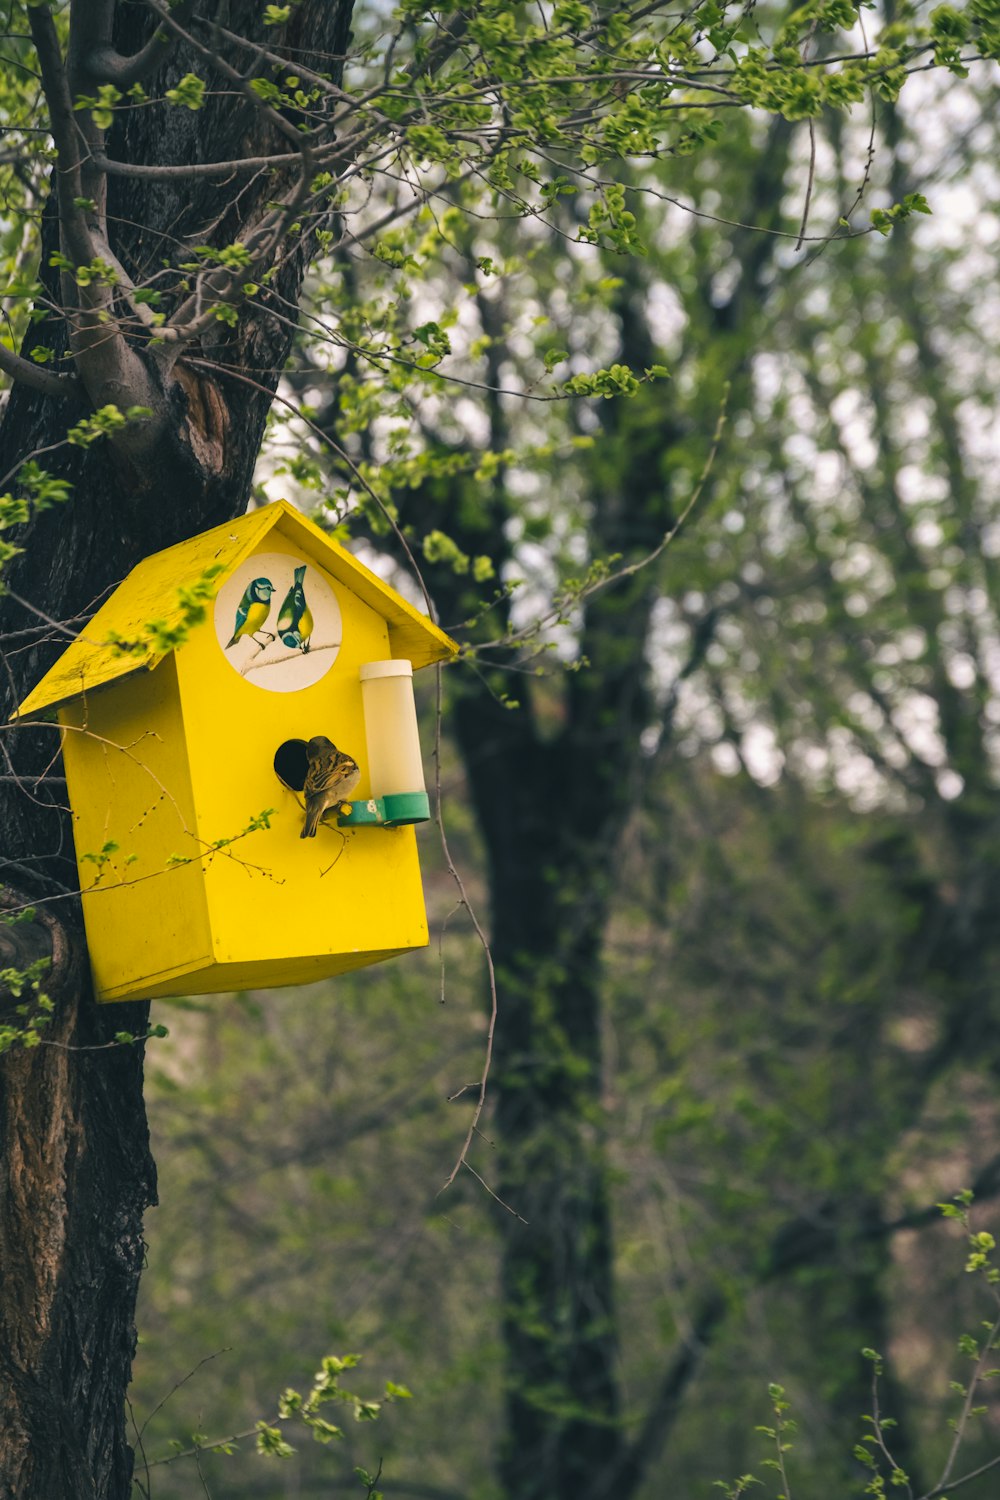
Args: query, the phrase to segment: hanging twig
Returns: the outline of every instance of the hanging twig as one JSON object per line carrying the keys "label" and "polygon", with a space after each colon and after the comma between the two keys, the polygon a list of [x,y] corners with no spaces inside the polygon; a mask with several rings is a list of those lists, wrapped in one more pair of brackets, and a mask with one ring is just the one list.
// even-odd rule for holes
{"label": "hanging twig", "polygon": [[808,123],[810,143],[810,160],[803,214],[798,238],[795,247],[796,251],[800,250],[806,238],[809,211],[815,176],[816,150],[815,122],[810,118]]}

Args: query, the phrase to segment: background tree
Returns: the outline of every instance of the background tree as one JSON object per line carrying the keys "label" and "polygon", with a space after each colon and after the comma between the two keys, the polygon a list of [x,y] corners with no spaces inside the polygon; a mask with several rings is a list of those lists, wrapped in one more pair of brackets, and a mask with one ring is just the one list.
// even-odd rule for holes
{"label": "background tree", "polygon": [[[666,1301],[665,1324],[682,1330],[678,1350],[665,1357],[661,1335],[644,1371],[643,1389],[658,1389],[660,1399],[623,1406],[612,1280],[607,1171],[625,1165],[614,1147],[609,1158],[605,1105],[614,1082],[594,1064],[597,1031],[621,1002],[621,947],[610,984],[596,975],[594,958],[603,949],[608,887],[620,897],[622,831],[632,829],[658,741],[692,750],[708,735],[723,766],[738,769],[743,738],[702,687],[724,662],[730,717],[735,703],[759,774],[769,779],[778,763],[753,754],[756,681],[789,679],[783,655],[795,633],[776,631],[763,673],[758,636],[773,592],[799,600],[788,580],[761,585],[761,564],[734,565],[744,550],[786,557],[794,531],[762,507],[746,519],[746,438],[759,417],[771,440],[779,425],[772,407],[757,408],[757,385],[801,325],[802,277],[773,285],[767,238],[751,239],[738,227],[724,244],[696,239],[694,255],[715,254],[715,276],[708,286],[692,272],[683,242],[648,260],[648,269],[564,261],[555,272],[542,256],[476,300],[475,320],[462,324],[445,303],[432,327],[421,321],[423,345],[452,325],[493,389],[518,382],[517,342],[510,330],[543,308],[553,351],[578,338],[613,360],[632,333],[629,362],[638,369],[668,358],[677,378],[623,406],[599,406],[601,439],[568,498],[551,483],[554,450],[564,486],[573,468],[567,459],[590,412],[579,412],[577,429],[560,438],[533,419],[534,452],[511,445],[512,404],[495,398],[478,448],[457,409],[439,398],[439,374],[409,420],[424,448],[381,469],[394,480],[400,520],[417,534],[434,517],[424,571],[450,620],[476,612],[470,558],[487,558],[496,577],[525,576],[528,605],[514,605],[515,633],[533,613],[546,613],[559,567],[575,551],[576,570],[639,541],[645,557],[668,528],[671,481],[686,498],[703,466],[721,385],[727,374],[735,387],[728,401],[741,446],[723,443],[710,478],[720,523],[681,554],[664,554],[688,587],[673,600],[653,567],[629,580],[632,592],[579,599],[579,587],[568,590],[556,642],[611,665],[593,683],[578,686],[579,673],[525,677],[538,637],[516,639],[494,617],[479,624],[517,674],[473,676],[459,687],[454,723],[482,704],[483,721],[463,737],[471,784],[491,859],[493,904],[509,900],[516,913],[493,950],[503,960],[511,946],[522,955],[501,965],[501,994],[522,1006],[529,1070],[498,1053],[497,1099],[510,1087],[521,1111],[536,1073],[534,1155],[498,1109],[492,1124],[510,1156],[505,1201],[516,1207],[521,1163],[532,1160],[531,1189],[542,1202],[528,1235],[512,1216],[496,1213],[507,1262],[507,1493],[520,1494],[542,1469],[547,1483],[596,1487],[611,1481],[592,1468],[582,1477],[576,1451],[587,1441],[621,1482],[636,1485],[654,1470],[708,1336],[729,1307],[745,1312],[747,1291],[807,1270],[812,1290],[812,1329],[817,1338],[840,1340],[843,1373],[825,1375],[827,1423],[840,1435],[826,1450],[824,1471],[845,1462],[850,1436],[867,1401],[869,1371],[852,1357],[860,1339],[889,1337],[895,1320],[888,1290],[891,1236],[925,1215],[933,1181],[921,1179],[915,1218],[898,1194],[899,1153],[920,1121],[939,1062],[916,1068],[912,986],[928,982],[921,953],[906,954],[912,923],[924,913],[922,881],[901,857],[898,826],[850,836],[871,841],[871,869],[856,855],[835,880],[837,834],[816,818],[803,791],[772,799],[771,826],[754,821],[741,857],[752,875],[706,864],[704,901],[676,937],[641,942],[639,1010],[629,1012],[629,1031],[661,1063],[661,1079],[628,1072],[641,1115],[670,1075],[685,1155],[691,1155],[691,1110],[707,1133],[701,1183],[721,1173],[716,1192],[701,1195],[691,1212],[704,1220],[710,1201],[721,1236],[753,1203],[754,1229],[730,1263],[693,1278]],[[710,211],[711,193],[732,200],[738,182],[760,193],[768,178],[780,214],[783,156],[779,126],[762,149],[754,137],[696,164],[686,185],[696,211]],[[681,986],[689,962],[703,965],[689,991],[705,1006],[718,986],[718,1021],[694,1032],[705,1071],[689,1080],[683,1044],[652,1042],[684,1013]],[[538,813],[576,795],[577,775],[591,777],[572,827],[574,848],[549,857],[550,879],[532,886],[525,853],[548,850],[552,825]],[[366,396],[349,359],[336,366],[337,399],[317,414],[348,447]],[[460,284],[488,248],[501,266],[504,246],[462,237],[454,219],[441,218],[439,240]],[[652,345],[664,289],[685,292],[672,340]],[[817,211],[831,215],[850,199],[836,171],[817,179]],[[711,1055],[729,1076],[747,1054],[729,1124]],[[660,881],[693,879],[692,861],[650,856]],[[851,265],[806,267],[820,287],[835,279],[854,298]],[[731,1389],[733,1349],[754,1362],[737,1329],[725,1335],[720,1356]],[[594,694],[615,694],[609,718],[575,717]],[[733,1193],[724,1170],[736,1158],[759,1186]],[[380,457],[379,436],[365,429],[357,437],[357,464]],[[967,1171],[990,1189],[992,1137]],[[563,1196],[579,1180],[589,1222],[565,1212]],[[747,1029],[728,1024],[734,986],[747,998]],[[293,377],[310,401],[321,388],[311,367]],[[486,515],[473,500],[492,471],[494,506]],[[845,147],[835,128],[819,159],[834,162]],[[810,1123],[802,1139],[779,1127],[786,1114]],[[611,1424],[647,1418],[636,1443]],[[427,320],[429,275],[424,276],[413,318]],[[577,1318],[573,1306],[601,1309],[598,1330]],[[597,1401],[586,1365],[601,1359],[603,1381]],[[588,962],[551,964],[578,943]],[[755,840],[781,869],[770,884]],[[824,587],[807,560],[802,574],[818,598]],[[646,636],[643,661],[620,626]],[[669,975],[646,1025],[639,1016],[661,992],[652,976]],[[915,1474],[905,1426],[896,1448]],[[850,996],[850,1024],[829,1000]],[[629,1213],[623,1206],[619,1242],[629,1244]],[[674,1140],[669,1119],[657,1131],[666,1149]],[[664,507],[642,535],[645,507]],[[575,745],[575,725],[589,725],[589,742]],[[420,232],[425,255],[436,238],[426,224]],[[789,905],[789,917],[776,921],[767,906]],[[565,1119],[552,1106],[572,1090]],[[650,894],[659,922],[670,905]],[[786,241],[797,242],[797,223],[789,214]],[[863,160],[869,127],[853,142]],[[356,275],[350,295],[368,306]],[[577,200],[567,222],[587,220]],[[662,1167],[669,1183],[677,1172],[668,1155]],[[405,296],[395,316],[408,327]]]}
{"label": "background tree", "polygon": [[[590,275],[566,252],[539,265],[513,295],[482,293],[476,303],[477,327],[462,332],[492,397],[488,451],[476,445],[456,413],[433,396],[416,411],[426,451],[397,462],[399,518],[415,532],[432,511],[441,526],[427,542],[425,576],[446,621],[476,615],[470,558],[501,580],[523,572],[549,608],[548,581],[524,559],[547,548],[550,571],[558,574],[561,547],[595,569],[551,610],[583,671],[554,669],[514,686],[493,671],[469,672],[456,688],[453,719],[486,847],[496,959],[505,1017],[493,1081],[504,1203],[528,1206],[529,1228],[502,1212],[508,1395],[504,1484],[509,1494],[596,1493],[637,1484],[678,1400],[678,1367],[687,1380],[723,1306],[720,1290],[708,1293],[688,1330],[689,1355],[667,1360],[638,1442],[630,1449],[621,1430],[601,1058],[601,953],[620,840],[641,797],[651,735],[670,744],[673,712],[740,597],[727,554],[716,571],[684,559],[688,596],[680,651],[656,701],[656,669],[633,643],[652,639],[665,587],[661,568],[628,570],[657,551],[683,506],[696,485],[727,376],[733,426],[745,432],[755,410],[752,377],[763,366],[770,340],[794,337],[798,313],[772,307],[775,255],[800,239],[783,193],[793,129],[783,121],[697,163],[688,176],[671,166],[672,186],[699,201],[711,194],[731,205],[729,230],[695,234],[694,253],[714,274],[693,273],[686,245],[623,267],[607,255]],[[675,381],[578,417],[600,436],[569,501],[525,499],[501,390],[518,384],[510,331],[528,309],[547,314],[552,359],[596,340],[616,367],[649,370],[668,360]],[[821,1197],[800,1200],[816,1227],[810,1257],[828,1259],[840,1239],[866,1247],[851,1296],[876,1327],[885,1321],[879,1298],[888,1237],[873,1232],[885,1209],[860,1183],[870,1178],[872,1157],[857,1151],[858,1181],[839,1180],[837,1209]],[[539,637],[520,628],[517,596],[477,622],[481,661],[523,674],[538,659]],[[358,391],[347,364],[323,423],[348,443]],[[571,209],[556,225],[589,224],[586,178],[552,177]],[[482,240],[457,246],[449,228],[443,257],[461,284],[488,247]],[[672,293],[679,329],[668,348],[655,344],[656,297]],[[859,1030],[857,1094],[843,1095],[841,1129],[873,1086],[860,1064],[871,1039]],[[821,210],[832,218],[850,208],[843,172],[822,183]],[[871,1118],[871,1144],[896,1142],[913,1117],[894,1093],[903,1116],[888,1133],[884,1117]],[[492,471],[493,504],[487,511],[471,502],[471,491]],[[555,449],[564,484],[567,446],[550,437],[537,466]],[[827,1269],[831,1283],[843,1283],[844,1263],[834,1254]],[[741,478],[734,472],[720,486],[735,505]],[[698,574],[718,581],[708,598],[692,586]],[[384,456],[370,440],[359,445],[357,460]],[[858,1390],[847,1382],[844,1409],[858,1411]],[[853,142],[860,162],[872,142],[868,130]],[[602,570],[622,568],[627,577],[607,588]],[[833,124],[834,149],[843,157],[844,134]],[[635,232],[658,233],[651,214]],[[870,1021],[876,1032],[885,1015],[880,1005]],[[843,1317],[842,1290],[830,1325]],[[450,311],[433,328],[458,321]]]}

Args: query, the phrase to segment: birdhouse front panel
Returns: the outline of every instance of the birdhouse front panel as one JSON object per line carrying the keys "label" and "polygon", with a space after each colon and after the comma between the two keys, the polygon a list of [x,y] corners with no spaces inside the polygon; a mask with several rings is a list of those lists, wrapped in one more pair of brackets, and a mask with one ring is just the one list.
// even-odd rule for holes
{"label": "birdhouse front panel", "polygon": [[[427,816],[411,700],[404,715],[410,668],[442,659],[457,649],[444,633],[293,508],[280,501],[145,560],[129,576],[19,708],[21,718],[58,705],[90,950],[99,999],[116,1000],[293,984],[324,977],[427,944],[427,931],[414,830],[400,824]],[[377,751],[389,735],[409,745],[414,786],[389,785]],[[186,624],[209,579],[215,594],[204,620]],[[366,726],[362,676],[373,708]],[[385,786],[372,788],[374,759]]]}
{"label": "birdhouse front panel", "polygon": [[[340,829],[334,821],[322,822],[314,838],[303,838],[303,800],[279,780],[273,761],[282,744],[323,734],[358,762],[362,774],[351,800],[370,798],[360,676],[361,665],[390,655],[386,620],[289,542],[272,534],[218,592],[213,630],[202,630],[176,655],[198,837],[208,849],[223,845],[206,863],[204,875],[216,961],[223,965],[250,965],[266,954],[278,963],[306,953],[337,961],[330,973],[428,942],[414,830]],[[269,611],[257,610],[255,631],[239,634],[235,621],[255,580],[267,580],[254,591],[268,597]],[[270,827],[245,834],[254,818],[271,808]],[[290,610],[286,602],[290,592],[300,595]]]}

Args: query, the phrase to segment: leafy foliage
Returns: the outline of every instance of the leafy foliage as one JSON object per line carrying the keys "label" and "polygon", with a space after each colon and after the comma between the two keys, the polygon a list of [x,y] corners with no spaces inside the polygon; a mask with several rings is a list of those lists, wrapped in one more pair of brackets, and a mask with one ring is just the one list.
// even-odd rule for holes
{"label": "leafy foliage", "polygon": [[[147,515],[225,490],[233,389],[278,397],[259,486],[288,485],[334,532],[412,559],[466,646],[450,705],[480,826],[458,805],[461,842],[486,851],[504,1001],[493,1094],[459,1190],[427,1212],[428,1162],[452,1153],[447,1092],[460,1100],[478,1071],[480,955],[448,929],[451,902],[435,890],[438,932],[452,967],[442,1016],[383,976],[342,986],[336,1020],[254,995],[188,1012],[157,1069],[156,1096],[174,1193],[190,1182],[193,1211],[157,1233],[140,1391],[155,1408],[172,1332],[211,1350],[226,1339],[218,1311],[242,1297],[240,1374],[184,1389],[195,1463],[208,1453],[200,1410],[265,1409],[248,1349],[282,1374],[317,1335],[404,1361],[436,1415],[395,1447],[423,1480],[496,1494],[483,1460],[506,1411],[505,1484],[555,1494],[545,1455],[614,1458],[616,1496],[717,1476],[726,1447],[742,1494],[757,1463],[728,1414],[781,1352],[787,1386],[771,1386],[770,1461],[786,1496],[790,1405],[810,1393],[794,1456],[843,1486],[858,1479],[840,1436],[860,1410],[852,1344],[907,1325],[894,1278],[937,1287],[934,1246],[907,1259],[897,1238],[941,1175],[988,1176],[995,1123],[988,1098],[995,957],[994,586],[988,470],[961,428],[992,378],[956,252],[934,317],[921,288],[956,209],[907,168],[904,122],[932,118],[957,78],[975,110],[998,39],[989,4],[872,14],[829,0],[784,13],[708,2],[681,16],[665,6],[403,3],[394,14],[361,8],[347,58],[306,54],[299,5],[258,7],[253,35],[233,40],[192,7],[154,5],[148,71],[101,39],[85,89],[63,100],[67,35],[88,8],[13,5],[2,237],[11,310],[0,365],[21,388],[73,411],[54,459],[22,452],[0,509],[12,569],[50,504],[79,497],[68,472],[143,490]],[[347,1449],[326,1410],[373,1408],[340,1390],[337,1362],[248,1433],[261,1454],[292,1464],[289,1422]],[[145,246],[121,205],[174,192],[179,170],[188,192],[213,171],[224,185],[198,221],[184,202]],[[881,1494],[935,1458],[936,1433],[914,1432],[901,1401],[900,1464],[865,1463]],[[153,620],[127,653],[173,649],[203,617],[212,576],[184,594],[179,626]],[[913,1357],[899,1384],[939,1402],[939,1360]],[[191,145],[190,159],[151,158],[144,120]],[[240,109],[240,157],[213,157],[214,129]],[[62,241],[43,252],[42,207],[51,170]],[[992,1274],[990,1231],[977,1229],[970,1269]],[[298,347],[284,371],[299,289],[309,268]],[[14,1026],[23,1044],[45,1024],[41,1002]],[[120,851],[111,841],[88,857],[111,877]],[[365,1452],[350,1477],[377,1493]],[[234,1458],[232,1492],[251,1493]]]}

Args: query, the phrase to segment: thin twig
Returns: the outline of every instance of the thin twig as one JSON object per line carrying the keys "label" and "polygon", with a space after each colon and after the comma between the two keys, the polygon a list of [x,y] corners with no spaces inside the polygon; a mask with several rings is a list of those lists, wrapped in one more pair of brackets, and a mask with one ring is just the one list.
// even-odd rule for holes
{"label": "thin twig", "polygon": [[[462,1159],[458,1165],[463,1166],[473,1175],[491,1197],[503,1208],[520,1222],[527,1225],[528,1221],[496,1194],[486,1181],[482,1177],[470,1164],[467,1159]],[[443,1187],[440,1191],[444,1191]]]}
{"label": "thin twig", "polygon": [[579,605],[584,600],[634,575],[655,563],[669,546],[674,542],[699,502],[717,456],[728,417],[728,403],[730,388],[728,381],[724,389],[710,449],[692,494],[677,520],[667,531],[653,550],[644,557],[611,572],[581,590],[570,598],[565,598],[546,614],[522,630],[478,644],[465,653],[464,660],[490,649],[506,649],[537,634],[541,629],[557,620],[566,608]]}
{"label": "thin twig", "polygon": [[978,1478],[984,1474],[1000,1466],[1000,1455],[976,1469],[958,1478],[950,1481],[945,1485],[939,1484],[922,1496],[919,1500],[935,1500],[944,1494],[945,1490],[950,1492]]}
{"label": "thin twig", "polygon": [[810,205],[815,179],[816,151],[816,138],[814,121],[811,117],[808,122],[810,145],[810,160],[803,214],[798,238],[795,247],[796,252],[800,249],[805,241]]}
{"label": "thin twig", "polygon": [[[874,1434],[879,1448],[890,1465],[894,1475],[902,1472],[900,1466],[889,1449],[885,1440],[878,1391],[878,1375],[879,1365],[875,1363],[872,1370],[872,1409]],[[913,1491],[907,1479],[905,1485],[907,1500],[913,1500]],[[894,1486],[897,1480],[893,1477]]]}
{"label": "thin twig", "polygon": [[1000,1329],[1000,1315],[991,1327],[977,1361],[966,1392],[962,1410],[957,1422],[951,1447],[938,1483],[932,1494],[942,1493],[949,1485],[950,1477],[964,1437],[978,1385],[988,1358],[995,1355],[995,1345]]}
{"label": "thin twig", "polygon": [[153,1408],[145,1419],[141,1427],[137,1429],[137,1439],[141,1440],[149,1424],[176,1393],[206,1365],[224,1354],[232,1352],[232,1346],[227,1346],[202,1358],[188,1373],[178,1380]]}
{"label": "thin twig", "polygon": [[[486,959],[490,997],[490,1012],[482,1071],[479,1080],[477,1100],[463,1145],[448,1177],[438,1194],[452,1186],[463,1164],[473,1171],[467,1159],[476,1130],[485,1107],[489,1074],[491,1069],[496,1028],[499,1010],[495,970],[489,941],[470,902],[462,879],[451,854],[444,822],[441,765],[441,737],[443,686],[442,668],[439,663],[436,669],[436,708],[434,753],[435,767],[435,816],[442,850],[448,872],[455,883],[461,903],[468,912],[474,929],[482,947]],[[506,1204],[502,1205],[517,1217],[522,1217]]]}

